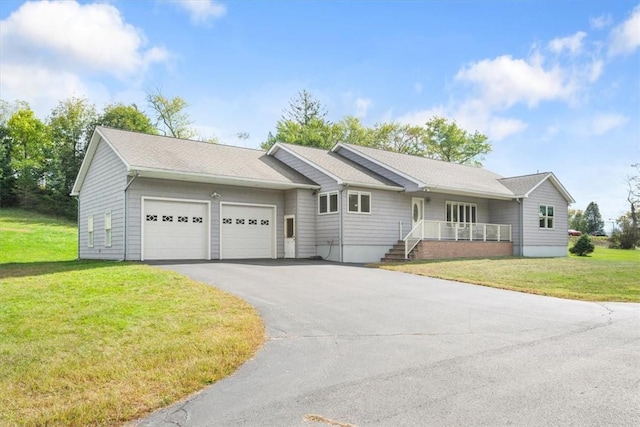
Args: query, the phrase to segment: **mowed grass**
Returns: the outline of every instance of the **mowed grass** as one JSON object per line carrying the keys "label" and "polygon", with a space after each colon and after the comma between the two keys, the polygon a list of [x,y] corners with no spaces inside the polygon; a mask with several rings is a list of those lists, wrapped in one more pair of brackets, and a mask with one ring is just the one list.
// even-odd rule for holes
{"label": "mowed grass", "polygon": [[616,250],[596,246],[594,253],[587,257],[570,256],[566,258],[515,258],[417,261],[404,264],[382,265],[382,268],[433,277],[505,289],[563,298],[591,301],[607,301],[640,302],[640,250]]}
{"label": "mowed grass", "polygon": [[[171,272],[134,263],[96,262],[75,261],[75,227],[36,215],[20,218],[22,212],[0,210],[0,249],[3,257],[0,272],[0,425],[120,425],[180,399],[228,375],[254,354],[264,340],[264,327],[255,310],[241,299]],[[5,245],[7,241],[17,242],[25,240],[14,233],[28,234],[29,248],[33,245],[42,255],[39,261],[22,262],[25,249],[19,245]],[[48,244],[56,251],[47,252],[35,236],[45,232],[50,224],[60,241]]]}

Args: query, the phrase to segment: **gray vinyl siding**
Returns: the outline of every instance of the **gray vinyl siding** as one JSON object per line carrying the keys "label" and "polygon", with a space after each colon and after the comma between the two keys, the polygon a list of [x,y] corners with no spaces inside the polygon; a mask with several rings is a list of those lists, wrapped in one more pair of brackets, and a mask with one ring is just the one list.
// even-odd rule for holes
{"label": "gray vinyl siding", "polygon": [[317,208],[316,203],[317,197],[312,190],[297,189],[299,190],[293,190],[297,193],[296,202],[296,256],[299,258],[307,258],[317,255],[316,240],[316,216]]}
{"label": "gray vinyl siding", "polygon": [[[336,180],[313,167],[296,157],[281,149],[274,154],[277,159],[281,161],[321,186],[321,189],[317,191],[313,202],[314,206],[313,214],[315,215],[315,229],[314,233],[308,232],[315,235],[315,246],[314,255],[319,255],[325,258],[329,252],[328,246],[334,246],[331,250],[331,259],[339,252],[335,249],[340,245],[340,212],[336,213],[319,215],[317,211],[317,199],[320,193],[335,191],[340,191],[340,186]],[[339,210],[341,210],[343,203],[340,203]],[[302,258],[301,252],[298,252],[298,256]]]}
{"label": "gray vinyl siding", "polygon": [[388,169],[377,164],[365,158],[358,154],[343,148],[338,151],[338,154],[363,166],[381,176],[404,187],[408,191],[415,191],[418,187],[416,183],[397,174]]}
{"label": "gray vinyl siding", "polygon": [[520,249],[521,243],[520,205],[516,200],[510,201],[491,200],[489,201],[490,219],[490,223],[497,224],[511,224],[512,228],[513,256],[518,256],[522,254]]}
{"label": "gray vinyl siding", "polygon": [[[399,223],[408,224],[408,228],[405,233],[410,230],[411,220],[410,214],[411,208],[411,198],[404,193],[373,189],[350,187],[343,192],[342,200],[344,208],[343,226],[344,240],[344,245],[385,245],[390,247],[399,240]],[[371,193],[371,214],[348,212],[348,191],[358,191]]]}
{"label": "gray vinyl siding", "polygon": [[[154,197],[174,199],[184,199],[210,201],[211,205],[210,219],[211,225],[211,259],[220,259],[220,202],[271,205],[276,206],[276,227],[277,257],[281,259],[284,255],[284,246],[283,229],[285,206],[285,191],[218,185],[142,178],[138,178],[131,186],[128,191],[129,218],[128,229],[128,249],[127,258],[133,260],[140,260],[141,254],[141,203],[142,197]],[[215,199],[210,196],[214,191],[220,195],[220,199]]]}
{"label": "gray vinyl siding", "polygon": [[[566,247],[568,244],[568,203],[560,193],[550,181],[546,180],[527,197],[524,201],[524,246],[562,246]],[[553,229],[540,229],[539,224],[539,205],[551,205],[555,207],[555,220]]]}
{"label": "gray vinyl siding", "polygon": [[[124,258],[124,190],[126,183],[126,166],[106,143],[102,139],[99,143],[89,169],[79,193],[79,258],[84,259],[110,259],[115,260]],[[112,224],[112,247],[105,247],[105,212],[111,212]],[[88,248],[88,219],[92,214],[94,218],[94,244],[92,248]]]}

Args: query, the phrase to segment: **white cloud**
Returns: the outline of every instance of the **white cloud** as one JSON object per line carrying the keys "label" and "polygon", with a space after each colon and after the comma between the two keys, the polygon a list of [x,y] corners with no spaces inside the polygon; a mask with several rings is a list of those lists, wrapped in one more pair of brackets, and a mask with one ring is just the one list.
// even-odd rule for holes
{"label": "white cloud", "polygon": [[145,50],[146,41],[141,31],[124,21],[118,9],[108,4],[91,4],[81,5],[74,1],[44,1],[42,2],[27,2],[3,21],[0,30],[0,48],[3,52],[3,62],[20,63],[66,70],[87,70],[104,72],[122,78],[139,73],[150,64],[165,61],[169,55],[163,48],[153,47]]}
{"label": "white cloud", "polygon": [[606,14],[608,15],[603,15],[593,18],[590,19],[590,24],[592,28],[597,29],[602,29],[607,27],[612,24],[612,19],[611,15]]}
{"label": "white cloud", "polygon": [[543,66],[541,55],[534,55],[528,60],[514,59],[510,56],[506,55],[491,60],[487,59],[473,63],[459,71],[455,77],[457,80],[469,82],[475,84],[487,106],[494,109],[508,108],[517,103],[524,103],[531,107],[536,107],[540,101],[560,99],[570,100],[576,89],[575,85],[567,78],[563,69],[558,66],[553,66],[547,70]]}
{"label": "white cloud", "polygon": [[150,65],[167,61],[169,56],[165,48],[149,46],[141,30],[125,22],[118,9],[109,4],[80,4],[74,1],[42,1],[38,2],[26,2],[0,23],[0,51],[2,51],[0,91],[6,99],[20,99],[29,102],[35,110],[42,110],[69,96],[84,96],[96,101],[101,100],[108,101],[110,97],[104,84],[98,81],[106,76],[129,82],[138,80]]}
{"label": "white cloud", "polygon": [[592,83],[597,81],[603,73],[604,66],[604,62],[600,59],[596,59],[587,67],[588,73],[588,81]]}
{"label": "white cloud", "polygon": [[576,33],[576,34],[562,38],[555,38],[548,44],[548,48],[554,53],[559,54],[566,50],[570,52],[573,55],[579,54],[582,50],[583,41],[586,36],[585,32],[580,31]]}
{"label": "white cloud", "polygon": [[358,117],[362,118],[366,116],[369,109],[372,105],[373,104],[371,100],[366,98],[362,98],[358,97],[355,101],[355,116]]}
{"label": "white cloud", "polygon": [[491,115],[491,110],[486,108],[480,99],[472,99],[463,103],[454,109],[450,109],[443,106],[438,106],[430,109],[411,112],[399,117],[397,121],[411,125],[422,126],[429,120],[436,116],[440,117],[444,117],[450,120],[455,120],[460,127],[472,133],[478,131],[487,135],[492,141],[498,141],[522,131],[527,128],[527,124],[517,119],[513,119],[495,116]]}
{"label": "white cloud", "polygon": [[630,17],[626,21],[612,29],[610,36],[609,55],[612,56],[624,54],[629,54],[636,50],[640,45],[640,6],[637,6],[631,13]]}
{"label": "white cloud", "polygon": [[195,24],[203,24],[208,22],[212,19],[222,17],[226,12],[226,7],[213,0],[169,0],[170,2],[175,4],[184,10],[189,13],[191,21]]}
{"label": "white cloud", "polygon": [[627,123],[629,118],[620,114],[608,113],[604,113],[596,116],[590,121],[591,125],[591,132],[596,135],[601,135],[605,134],[610,131]]}

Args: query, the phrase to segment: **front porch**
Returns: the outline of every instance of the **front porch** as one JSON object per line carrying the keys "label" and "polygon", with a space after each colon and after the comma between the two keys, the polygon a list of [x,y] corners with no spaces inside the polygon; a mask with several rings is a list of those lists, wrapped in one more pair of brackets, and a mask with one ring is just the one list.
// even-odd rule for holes
{"label": "front porch", "polygon": [[[410,232],[400,240],[385,256],[381,261],[399,261],[413,259],[435,259],[481,257],[494,257],[509,256],[513,255],[512,226],[508,224],[466,223],[457,223],[442,221],[423,220],[418,222]],[[402,231],[399,232],[402,238]]]}

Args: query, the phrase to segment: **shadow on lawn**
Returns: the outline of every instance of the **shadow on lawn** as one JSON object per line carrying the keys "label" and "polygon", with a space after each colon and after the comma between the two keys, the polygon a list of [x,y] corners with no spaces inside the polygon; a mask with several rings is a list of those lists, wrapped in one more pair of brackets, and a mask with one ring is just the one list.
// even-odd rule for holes
{"label": "shadow on lawn", "polygon": [[25,277],[72,271],[88,270],[97,268],[110,267],[120,263],[112,261],[98,261],[72,260],[70,261],[31,262],[23,263],[10,263],[0,264],[0,279],[7,278]]}

